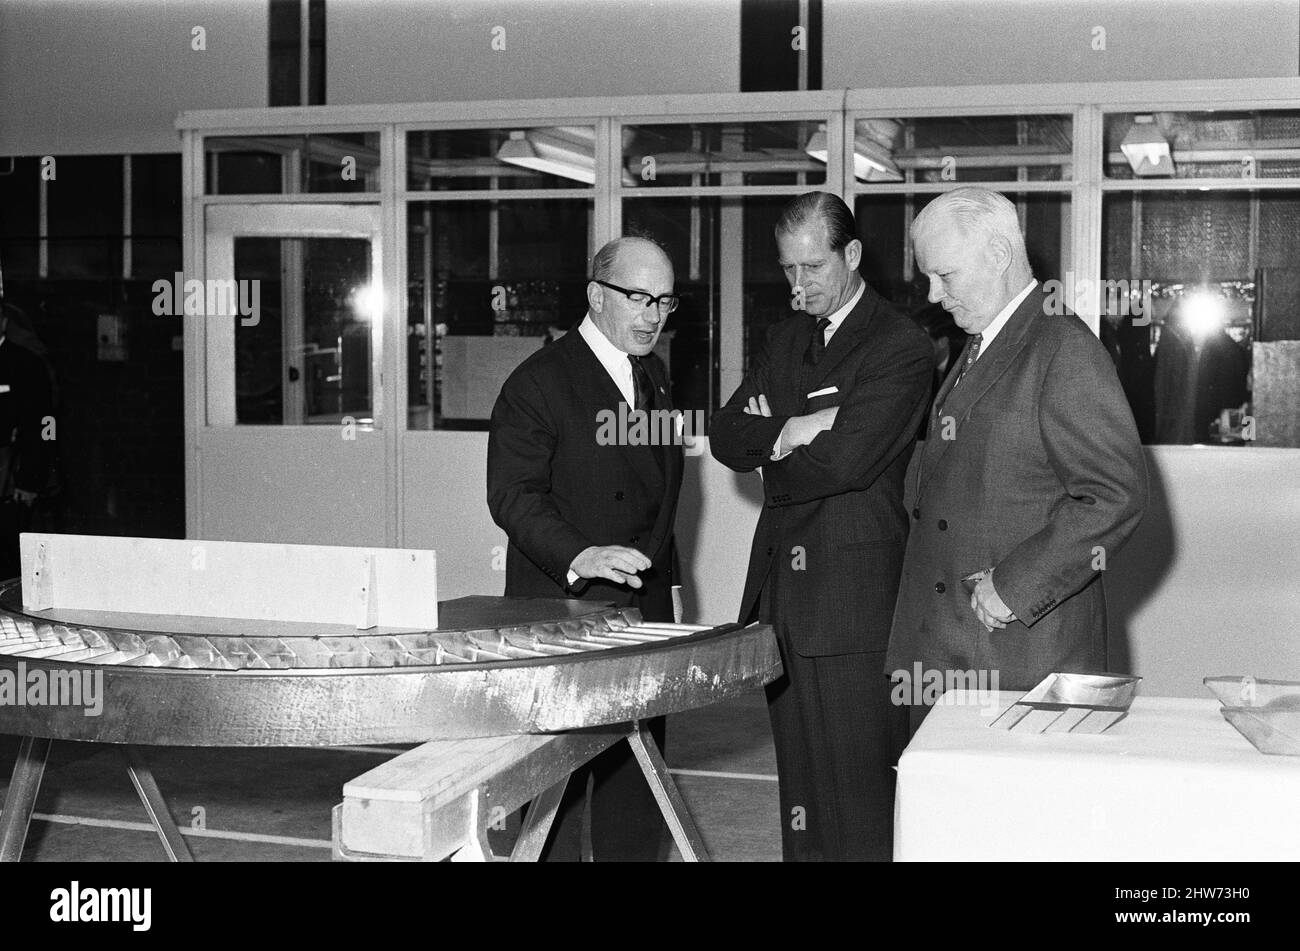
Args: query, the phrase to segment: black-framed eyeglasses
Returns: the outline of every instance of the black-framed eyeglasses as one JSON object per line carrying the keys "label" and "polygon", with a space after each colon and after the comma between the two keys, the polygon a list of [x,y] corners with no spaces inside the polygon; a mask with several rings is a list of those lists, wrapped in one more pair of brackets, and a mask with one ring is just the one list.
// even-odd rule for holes
{"label": "black-framed eyeglasses", "polygon": [[595,280],[594,282],[619,292],[626,296],[630,302],[646,307],[655,306],[661,314],[667,315],[675,311],[681,300],[680,296],[671,294],[655,296],[646,292],[627,289],[602,280]]}

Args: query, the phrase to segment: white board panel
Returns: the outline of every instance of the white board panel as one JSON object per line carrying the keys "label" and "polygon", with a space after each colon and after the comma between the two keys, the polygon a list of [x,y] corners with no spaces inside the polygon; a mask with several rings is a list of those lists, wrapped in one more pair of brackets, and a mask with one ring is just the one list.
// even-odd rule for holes
{"label": "white board panel", "polygon": [[184,616],[239,618],[352,625],[365,630],[379,626],[416,629],[437,628],[436,553],[431,550],[376,548],[24,533],[20,538],[25,611],[60,609]]}

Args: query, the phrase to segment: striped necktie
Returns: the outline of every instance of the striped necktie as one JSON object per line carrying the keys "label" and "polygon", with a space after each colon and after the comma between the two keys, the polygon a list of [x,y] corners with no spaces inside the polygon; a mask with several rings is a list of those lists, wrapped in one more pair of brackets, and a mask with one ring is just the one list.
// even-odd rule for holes
{"label": "striped necktie", "polygon": [[972,340],[965,360],[954,383],[953,390],[958,386],[966,374],[977,360],[982,344],[982,334],[976,334]]}
{"label": "striped necktie", "polygon": [[[978,357],[982,343],[982,334],[976,334],[972,339],[965,359],[947,396],[950,397],[962,380],[967,372],[973,365]],[[937,420],[943,417],[944,406],[937,406],[935,416]]]}

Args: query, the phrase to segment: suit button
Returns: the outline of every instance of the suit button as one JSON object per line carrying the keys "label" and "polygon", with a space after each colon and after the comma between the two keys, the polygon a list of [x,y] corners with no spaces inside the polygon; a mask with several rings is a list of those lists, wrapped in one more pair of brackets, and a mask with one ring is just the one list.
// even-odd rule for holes
{"label": "suit button", "polygon": [[774,547],[769,547],[767,550],[767,555],[771,557],[774,553]]}
{"label": "suit button", "polygon": [[936,583],[935,588],[936,593],[941,594],[945,593],[946,587],[944,583],[941,581]]}
{"label": "suit button", "polygon": [[940,519],[937,524],[940,531],[946,531],[948,527],[948,523],[944,519]]}
{"label": "suit button", "polygon": [[616,491],[614,494],[614,499],[617,501],[623,501],[625,497],[625,493],[622,491]]}
{"label": "suit button", "polygon": [[914,519],[918,519],[919,521],[920,516],[920,512],[919,507],[914,507],[912,511],[912,515]]}

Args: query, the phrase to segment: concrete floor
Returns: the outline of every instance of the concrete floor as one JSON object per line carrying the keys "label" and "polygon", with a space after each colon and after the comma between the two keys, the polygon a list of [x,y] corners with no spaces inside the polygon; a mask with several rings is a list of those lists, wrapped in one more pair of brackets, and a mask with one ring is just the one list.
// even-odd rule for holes
{"label": "concrete floor", "polygon": [[[145,751],[157,781],[197,861],[331,861],[331,809],[340,801],[343,784],[373,767],[392,752],[346,750],[153,748]],[[780,856],[775,759],[762,692],[669,718],[666,759],[713,858],[726,861],[778,861]],[[160,861],[165,856],[129,780],[119,750],[87,744],[54,743],[24,854],[24,861]],[[0,736],[0,789],[6,788],[19,741]]]}

